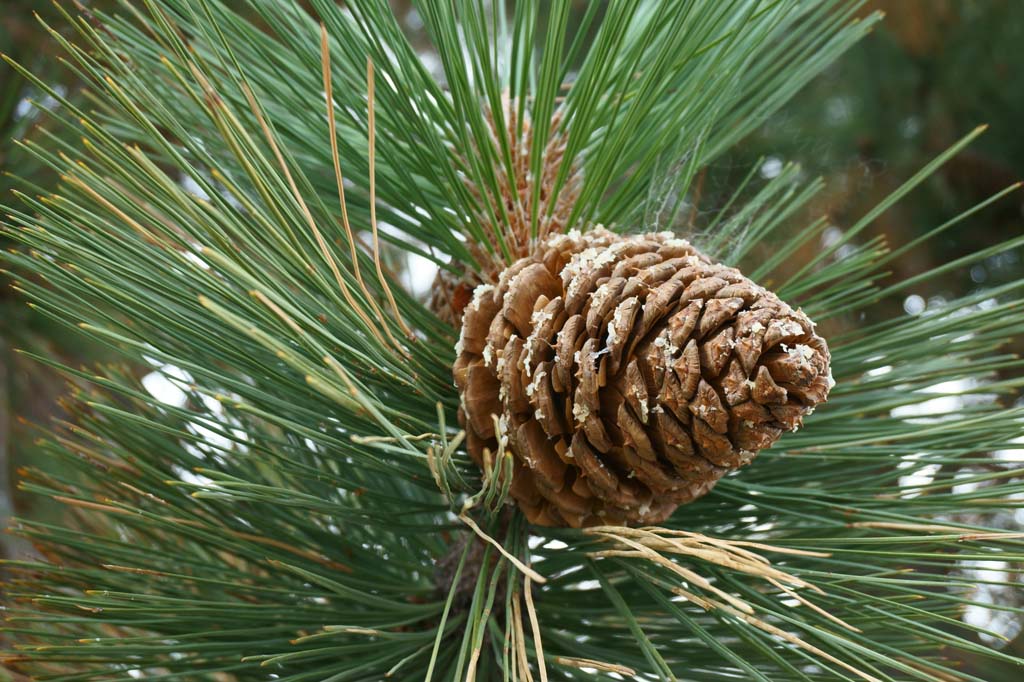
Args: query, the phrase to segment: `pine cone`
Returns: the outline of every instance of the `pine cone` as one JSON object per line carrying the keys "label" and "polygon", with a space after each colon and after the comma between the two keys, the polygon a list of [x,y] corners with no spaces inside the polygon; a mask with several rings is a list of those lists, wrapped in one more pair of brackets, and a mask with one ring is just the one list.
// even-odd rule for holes
{"label": "pine cone", "polygon": [[578,526],[613,523],[659,523],[679,506],[705,495],[725,473],[749,463],[758,451],[773,444],[784,431],[794,430],[831,389],[830,355],[825,341],[814,332],[812,321],[733,269],[713,262],[686,241],[665,233],[625,236],[597,229],[551,237],[531,256],[519,260],[504,271],[496,285],[480,285],[465,312],[454,371],[470,455],[481,464],[484,450],[513,452],[515,464],[511,493],[532,523],[551,526]]}

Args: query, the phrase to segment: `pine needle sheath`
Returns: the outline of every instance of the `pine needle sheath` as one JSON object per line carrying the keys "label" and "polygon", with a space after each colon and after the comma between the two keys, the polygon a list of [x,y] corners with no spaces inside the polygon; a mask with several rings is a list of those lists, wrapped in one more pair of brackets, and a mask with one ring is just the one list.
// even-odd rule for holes
{"label": "pine needle sheath", "polygon": [[[890,316],[882,304],[924,282],[1020,247],[1020,236],[899,281],[888,274],[894,260],[953,229],[965,229],[1016,184],[895,251],[865,230],[982,132],[971,132],[844,231],[824,219],[799,222],[823,186],[790,163],[769,179],[752,170],[717,211],[697,205],[717,162],[874,26],[880,17],[847,0],[622,1],[613,3],[437,1],[417,2],[418,36],[383,1],[145,0],[111,10],[65,8],[56,40],[84,92],[76,97],[6,60],[54,101],[47,131],[19,144],[60,179],[43,188],[23,179],[5,206],[2,231],[19,245],[4,257],[19,295],[40,314],[121,358],[102,367],[72,367],[32,354],[68,377],[64,417],[40,428],[40,463],[20,472],[23,492],[60,506],[59,520],[24,516],[13,527],[36,551],[6,562],[1,667],[42,680],[334,681],[351,680],[975,680],[963,659],[1019,666],[998,628],[964,615],[982,609],[1020,619],[1017,603],[991,603],[992,592],[1018,588],[1024,544],[1010,519],[1024,504],[1020,450],[1022,361],[1005,348],[1024,331],[1024,285],[1019,280],[972,292],[916,315]],[[413,261],[437,270],[433,295],[416,293],[398,280]]]}

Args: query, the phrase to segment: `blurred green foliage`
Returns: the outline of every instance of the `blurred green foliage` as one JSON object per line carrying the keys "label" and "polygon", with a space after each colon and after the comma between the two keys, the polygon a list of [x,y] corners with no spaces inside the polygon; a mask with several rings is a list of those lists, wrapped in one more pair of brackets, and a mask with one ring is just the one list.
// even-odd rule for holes
{"label": "blurred green foliage", "polygon": [[[1019,75],[1024,69],[1024,4],[1013,0],[878,0],[864,10],[882,9],[887,15],[882,27],[853,49],[799,95],[743,147],[748,157],[800,162],[808,174],[826,177],[827,192],[812,208],[842,225],[862,213],[942,150],[978,125],[988,125],[987,133],[876,223],[868,235],[889,234],[895,248],[1024,177],[1024,138],[1018,133],[1024,106],[1024,89],[1019,88]],[[980,215],[966,228],[954,231],[896,264],[903,274],[925,270],[974,250],[1019,235],[1023,205],[1018,194]],[[919,293],[925,299],[1020,278],[1020,257],[1005,256],[930,285]],[[739,173],[748,159],[736,159]]]}
{"label": "blurred green foliage", "polygon": [[[6,273],[0,271],[0,526],[6,527],[12,508],[21,513],[49,514],[52,510],[26,509],[31,498],[19,496],[14,489],[17,469],[25,463],[33,460],[34,424],[45,423],[62,412],[57,401],[65,389],[64,379],[16,351],[21,349],[56,358],[73,366],[103,358],[103,352],[76,339],[70,344],[63,327],[30,309],[17,296]],[[24,150],[17,142],[47,134],[46,116],[29,102],[39,102],[47,110],[57,103],[38,90],[5,62],[0,61],[0,195],[6,203],[13,187],[12,174],[28,179],[43,192],[55,179],[50,171]],[[58,91],[80,97],[73,75],[59,60],[55,42],[44,30],[38,19],[52,21],[59,16],[54,4],[37,0],[4,0],[0,20],[0,52],[19,62],[55,85]],[[25,551],[11,535],[0,535],[0,557]],[[0,249],[12,248],[12,244],[0,237]]]}

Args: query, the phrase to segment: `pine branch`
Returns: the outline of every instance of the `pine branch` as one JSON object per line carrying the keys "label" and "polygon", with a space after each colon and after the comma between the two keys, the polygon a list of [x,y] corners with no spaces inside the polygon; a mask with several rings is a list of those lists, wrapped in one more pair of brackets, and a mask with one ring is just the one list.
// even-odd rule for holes
{"label": "pine branch", "polygon": [[[822,188],[792,165],[764,185],[748,179],[720,215],[694,220],[694,238],[710,256],[739,267],[824,323],[837,383],[829,401],[796,432],[654,530],[586,531],[532,527],[509,506],[513,459],[502,451],[477,469],[456,426],[459,395],[450,385],[455,331],[400,285],[384,266],[387,253],[417,253],[456,275],[513,261],[515,241],[502,228],[520,208],[534,246],[563,192],[577,191],[562,229],[610,225],[621,231],[678,226],[697,198],[697,174],[750,132],[875,24],[851,19],[858,2],[623,2],[588,10],[574,30],[569,4],[422,3],[421,14],[444,73],[436,79],[382,2],[292,4],[254,0],[242,7],[211,0],[149,0],[88,19],[64,17],[79,33],[74,42],[53,33],[91,94],[87,106],[60,96],[59,120],[80,142],[56,134],[23,146],[62,178],[54,188],[24,185],[3,229],[27,248],[8,257],[23,295],[39,313],[158,372],[181,393],[179,401],[160,400],[123,367],[61,368],[76,380],[67,421],[51,428],[40,450],[59,466],[27,470],[22,488],[66,506],[68,523],[17,522],[45,560],[7,562],[18,575],[6,599],[7,633],[18,642],[3,663],[45,679],[332,680],[359,679],[584,679],[615,674],[665,679],[976,679],[956,669],[957,652],[1021,664],[977,636],[998,636],[962,618],[980,585],[1017,585],[1024,546],[998,515],[1022,506],[1022,473],[992,455],[1018,449],[1024,411],[993,399],[1017,394],[1021,361],[1001,349],[1024,329],[1019,282],[965,296],[926,314],[867,323],[855,315],[920,278],[889,284],[884,270],[904,252],[858,236],[872,221],[974,138],[970,134],[815,256],[795,264],[805,247],[823,238],[826,220],[790,229],[791,218]],[[932,278],[1020,245],[1018,238],[923,274]],[[551,183],[507,204],[508,191],[547,172]],[[930,232],[929,239],[976,215],[973,209]],[[547,168],[550,140],[567,163]],[[1002,578],[978,570],[1000,561]],[[678,168],[668,185],[656,170]],[[48,83],[15,66],[41,89]]]}

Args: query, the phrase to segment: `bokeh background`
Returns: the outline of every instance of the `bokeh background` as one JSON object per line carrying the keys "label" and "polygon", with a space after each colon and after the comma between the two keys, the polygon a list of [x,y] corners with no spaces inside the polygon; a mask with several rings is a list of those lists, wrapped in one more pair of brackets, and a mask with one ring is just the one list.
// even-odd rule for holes
{"label": "bokeh background", "polygon": [[[836,226],[852,223],[948,146],[978,125],[988,124],[987,133],[871,226],[863,238],[882,235],[896,248],[1024,177],[1024,86],[1024,3],[1019,0],[876,0],[863,11],[883,10],[887,16],[882,26],[804,90],[778,114],[724,158],[700,173],[698,211],[712,212],[721,207],[753,166],[763,178],[770,178],[789,162],[799,162],[807,177],[824,176],[827,186],[796,223],[826,215]],[[105,348],[84,345],[21,302],[4,273],[0,273],[0,518],[3,527],[11,514],[45,517],[59,513],[38,499],[20,495],[16,485],[18,468],[33,462],[34,425],[64,418],[60,397],[68,390],[63,379],[31,356],[36,354],[73,366],[111,361]],[[56,104],[4,63],[0,65],[0,204],[12,201],[10,173],[29,178],[42,189],[55,180],[18,148],[17,140],[48,135],[46,118],[28,103],[33,100],[51,109]],[[59,62],[56,44],[33,15],[60,25],[59,13],[49,0],[0,0],[0,49],[74,98],[88,98]],[[1024,222],[1023,192],[1011,196],[893,264],[901,276],[922,272],[1020,233]],[[1009,252],[972,267],[959,269],[887,303],[889,314],[919,315],[951,297],[1024,277],[1021,253]],[[963,615],[1005,637],[985,641],[1024,657],[1020,620],[985,609],[986,602],[1023,602],[1015,566],[998,572],[1008,584],[1005,589],[978,590],[977,605]],[[963,671],[993,681],[1022,679],[1020,670],[963,660]],[[392,2],[416,44],[428,47],[418,30],[423,26],[410,2]],[[9,557],[33,551],[13,537],[0,534],[0,555]],[[434,274],[414,265],[407,273],[411,288],[427,290]],[[1024,527],[1024,519],[1008,513],[999,525]],[[85,3],[93,8],[114,4],[100,0]],[[1023,352],[1024,339],[1015,340],[1013,351]],[[133,369],[144,376],[148,367]]]}

